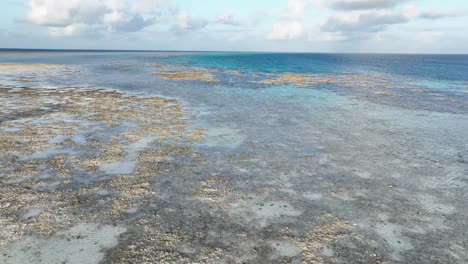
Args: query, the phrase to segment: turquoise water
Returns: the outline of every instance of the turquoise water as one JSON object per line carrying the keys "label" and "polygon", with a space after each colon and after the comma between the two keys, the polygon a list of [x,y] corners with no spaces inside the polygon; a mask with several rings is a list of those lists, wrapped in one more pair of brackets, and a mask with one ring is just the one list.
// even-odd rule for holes
{"label": "turquoise water", "polygon": [[[423,109],[441,112],[467,113],[468,76],[468,55],[387,55],[365,54],[301,54],[233,53],[209,54],[192,53],[180,56],[176,53],[103,53],[96,52],[82,53],[56,53],[1,53],[0,62],[37,63],[62,64],[71,65],[82,71],[78,75],[56,76],[36,76],[45,86],[96,86],[121,89],[128,91],[142,91],[155,94],[168,92],[172,97],[187,93],[187,87],[192,86],[199,90],[199,87],[214,86],[257,90],[272,89],[277,85],[266,85],[258,82],[270,79],[272,74],[279,76],[286,74],[310,75],[318,79],[339,80],[334,83],[323,83],[310,85],[304,88],[333,92],[330,96],[339,94],[363,99],[375,103],[413,109]],[[211,74],[221,82],[212,84],[197,81],[189,83],[183,82],[178,83],[176,89],[172,82],[150,75],[151,72],[166,71],[192,71],[196,69],[216,71]],[[203,93],[192,94],[190,99],[195,101],[197,96],[206,97]],[[375,96],[379,93],[389,93],[393,95],[388,97]],[[279,86],[291,86],[285,82]],[[237,70],[241,75],[232,73]],[[292,93],[300,93],[297,89]]]}
{"label": "turquoise water", "polygon": [[[216,54],[130,53],[65,53],[54,52],[50,53],[4,53],[0,55],[0,62],[19,63],[38,63],[68,65],[77,71],[70,73],[45,74],[25,73],[25,77],[35,77],[33,82],[17,80],[18,75],[2,76],[3,82],[16,86],[51,87],[101,87],[131,92],[165,96],[181,99],[187,107],[200,111],[201,117],[194,120],[208,127],[226,127],[237,133],[244,134],[242,144],[235,144],[238,151],[245,150],[249,141],[273,141],[281,147],[289,146],[284,153],[296,148],[300,153],[315,151],[316,134],[311,140],[308,135],[320,131],[319,135],[332,135],[338,131],[345,131],[353,126],[366,126],[370,128],[388,120],[415,120],[412,129],[418,130],[421,125],[419,116],[448,116],[437,120],[443,123],[432,123],[438,129],[443,129],[452,119],[459,124],[458,139],[466,127],[466,123],[459,123],[468,114],[468,56],[436,55],[310,54],[252,54],[238,53]],[[213,71],[211,73],[219,82],[209,83],[198,80],[190,81],[167,80],[150,74],[155,72]],[[297,87],[292,83],[256,83],[289,74],[297,74],[339,80],[334,83],[307,84],[303,87]],[[348,115],[351,121],[358,116],[363,117],[357,124],[341,118]],[[438,141],[453,140],[440,134]],[[378,92],[391,94],[391,96],[380,96]],[[233,74],[232,70],[238,70],[240,74]]]}
{"label": "turquoise water", "polygon": [[320,73],[359,72],[374,72],[423,78],[457,81],[468,81],[467,73],[468,69],[468,55],[402,55],[390,54],[386,55],[382,54],[294,54],[244,53],[234,54],[228,53],[226,54],[198,54],[169,58],[169,61],[191,64],[204,67],[251,71],[270,72]]}
{"label": "turquoise water", "polygon": [[[38,63],[68,65],[76,71],[68,73],[46,74],[24,73],[22,77],[34,77],[32,81],[24,80],[18,81],[19,74],[2,75],[2,82],[15,86],[52,87],[101,87],[131,92],[165,96],[181,99],[187,107],[199,110],[203,116],[196,121],[211,127],[219,126],[245,130],[249,138],[276,140],[282,144],[293,142],[299,146],[307,141],[307,131],[321,129],[311,124],[333,121],[343,114],[355,113],[361,115],[369,115],[372,111],[363,110],[369,108],[377,111],[376,118],[384,118],[394,112],[394,118],[400,118],[402,110],[405,118],[418,113],[429,116],[452,114],[454,119],[465,117],[468,112],[468,56],[438,55],[312,54],[257,54],[235,53],[214,54],[134,53],[111,53],[107,52],[69,53],[52,52],[48,53],[1,53],[0,62],[17,63]],[[198,80],[190,81],[167,80],[150,74],[154,72],[184,72],[188,71],[209,71],[218,82],[209,83]],[[319,79],[326,78],[338,81],[331,83],[313,83],[298,87],[291,83],[261,83],[257,82],[292,74],[299,74]],[[392,96],[382,96],[378,93],[388,93]],[[233,74],[235,69],[241,74]],[[310,150],[314,146],[305,146]]]}

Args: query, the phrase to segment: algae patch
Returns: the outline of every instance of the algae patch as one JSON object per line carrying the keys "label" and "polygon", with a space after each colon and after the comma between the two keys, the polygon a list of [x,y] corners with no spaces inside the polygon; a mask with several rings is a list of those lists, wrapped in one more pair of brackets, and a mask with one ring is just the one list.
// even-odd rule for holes
{"label": "algae patch", "polygon": [[219,82],[213,75],[208,72],[204,71],[199,71],[201,72],[156,72],[151,74],[153,75],[158,76],[168,80],[197,80],[207,82]]}
{"label": "algae patch", "polygon": [[290,84],[298,88],[301,88],[315,85],[336,83],[336,80],[329,78],[322,78],[321,76],[301,74],[284,74],[279,76],[272,75],[268,78],[263,80],[258,81],[254,81],[254,83],[260,84],[281,85]]}
{"label": "algae patch", "polygon": [[377,95],[387,97],[388,96],[392,96],[392,94],[387,92],[376,92]]}

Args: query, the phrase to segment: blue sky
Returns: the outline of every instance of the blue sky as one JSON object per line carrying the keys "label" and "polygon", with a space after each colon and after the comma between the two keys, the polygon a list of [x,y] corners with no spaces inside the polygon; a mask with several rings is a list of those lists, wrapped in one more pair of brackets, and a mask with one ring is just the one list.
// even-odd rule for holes
{"label": "blue sky", "polygon": [[9,48],[135,49],[168,50],[222,50],[255,51],[318,52],[379,52],[402,53],[468,53],[468,0],[437,1],[433,0],[238,0],[41,0],[5,0],[0,2],[0,47]]}

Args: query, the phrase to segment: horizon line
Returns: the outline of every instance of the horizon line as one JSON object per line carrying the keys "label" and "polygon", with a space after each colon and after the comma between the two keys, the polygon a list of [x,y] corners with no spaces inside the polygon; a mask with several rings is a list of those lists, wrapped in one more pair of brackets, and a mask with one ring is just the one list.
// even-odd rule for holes
{"label": "horizon line", "polygon": [[243,51],[221,50],[150,50],[128,49],[72,49],[60,48],[56,49],[40,48],[0,48],[0,52],[72,52],[77,52],[75,53],[84,52],[106,52],[110,53],[115,52],[141,53],[158,52],[163,52],[174,53],[178,52],[193,53],[249,53],[292,54],[347,54],[378,55],[468,55],[468,53],[404,53],[382,52],[317,52],[295,51]]}

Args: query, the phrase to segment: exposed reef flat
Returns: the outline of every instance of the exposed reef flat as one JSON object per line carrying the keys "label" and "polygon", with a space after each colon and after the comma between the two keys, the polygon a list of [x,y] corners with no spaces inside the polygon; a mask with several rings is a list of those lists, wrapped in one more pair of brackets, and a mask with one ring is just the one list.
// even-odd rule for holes
{"label": "exposed reef flat", "polygon": [[0,76],[4,77],[6,76],[10,76],[10,79],[20,83],[23,82],[31,82],[36,81],[35,77],[43,75],[56,75],[58,74],[67,76],[79,74],[80,70],[75,67],[67,65],[54,64],[32,63],[0,63]]}
{"label": "exposed reef flat", "polygon": [[154,75],[162,77],[169,80],[198,80],[206,82],[220,82],[212,76],[209,72],[156,72],[151,74]]}
{"label": "exposed reef flat", "polygon": [[14,86],[20,84],[23,86],[34,86],[39,84],[46,78],[53,78],[56,80],[62,80],[70,78],[72,76],[78,76],[82,73],[82,69],[78,67],[73,66],[69,65],[55,64],[37,63],[0,63],[0,84],[11,84]]}
{"label": "exposed reef flat", "polygon": [[296,87],[301,88],[315,85],[324,84],[329,84],[337,82],[330,78],[326,78],[316,77],[312,75],[298,74],[285,74],[283,75],[277,75],[279,76],[272,75],[268,75],[269,78],[262,80],[257,81],[253,81],[253,83],[261,84],[280,85],[290,84]]}
{"label": "exposed reef flat", "polygon": [[[108,90],[67,88],[55,89],[11,88],[2,87],[0,91],[0,210],[0,263],[18,263],[59,262],[78,263],[84,259],[89,263],[194,263],[226,263],[240,259],[249,262],[261,263],[264,255],[270,261],[287,261],[298,259],[312,263],[337,257],[333,250],[347,250],[343,243],[365,246],[356,234],[352,225],[326,212],[307,223],[307,232],[301,235],[292,220],[304,213],[286,201],[268,197],[278,189],[259,186],[254,191],[237,187],[241,183],[217,174],[204,174],[206,159],[192,147],[204,137],[205,128],[192,126],[186,117],[190,113],[183,109],[179,101],[165,98],[136,96]],[[179,184],[170,191],[164,188],[167,176]],[[364,254],[376,264],[384,259],[376,255],[366,255],[363,250],[355,252],[360,255]],[[275,229],[274,234],[265,237],[258,231],[267,227]],[[246,160],[241,154],[227,159]]]}
{"label": "exposed reef flat", "polygon": [[61,65],[45,64],[35,64],[31,63],[27,64],[23,63],[0,63],[0,71],[2,75],[5,74],[14,74],[26,72],[40,72],[45,73],[43,72],[57,71],[61,70],[66,69],[66,66]]}
{"label": "exposed reef flat", "polygon": [[[38,238],[52,240],[60,232],[70,232],[80,234],[78,226],[87,222],[96,223],[98,230],[117,223],[121,224],[127,217],[141,209],[156,194],[151,187],[151,178],[165,170],[166,164],[171,157],[190,153],[189,145],[200,138],[200,129],[193,131],[188,129],[189,124],[184,117],[186,113],[177,100],[152,97],[140,97],[112,91],[93,89],[56,89],[0,88],[0,187],[2,194],[0,198],[0,247],[2,252],[0,263],[18,263],[28,260],[37,263],[41,258],[29,251],[17,247],[32,247],[43,255],[43,260],[59,261],[65,256],[52,252],[47,242],[38,242]],[[108,248],[106,241],[99,241],[94,247]],[[116,232],[117,238],[126,228],[120,227]],[[11,253],[6,249],[7,245],[13,245]],[[91,250],[82,257],[95,251]],[[165,144],[170,140],[173,144]]]}

